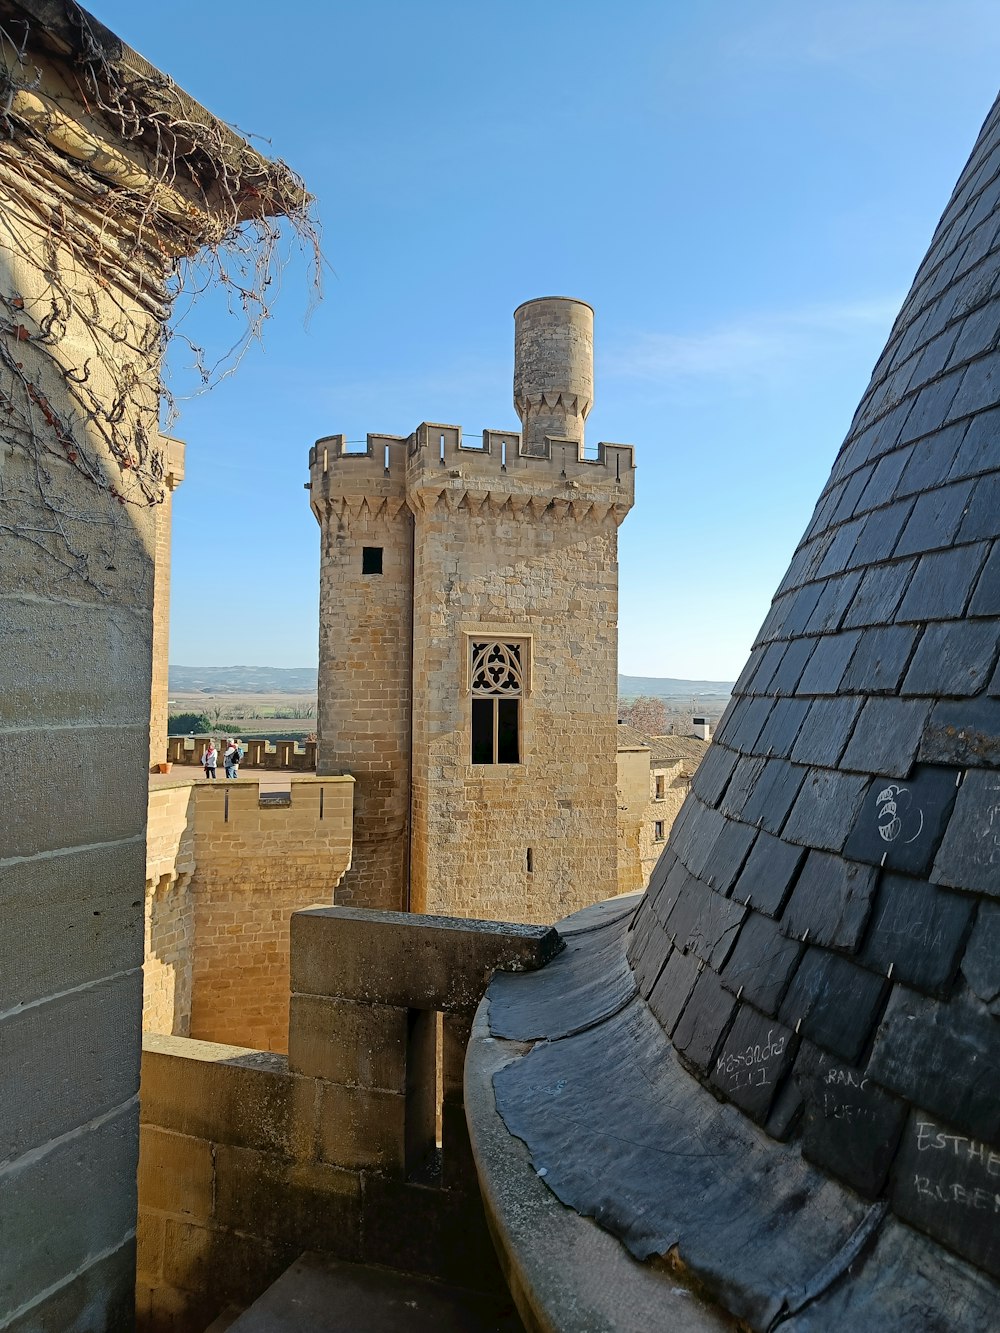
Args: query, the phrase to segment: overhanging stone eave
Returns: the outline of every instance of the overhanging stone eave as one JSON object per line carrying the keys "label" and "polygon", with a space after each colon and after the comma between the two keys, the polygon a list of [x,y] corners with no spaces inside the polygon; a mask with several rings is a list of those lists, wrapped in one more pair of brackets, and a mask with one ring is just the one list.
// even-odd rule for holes
{"label": "overhanging stone eave", "polygon": [[[231,126],[220,120],[164,73],[126,43],[89,12],[80,7],[91,37],[99,45],[110,70],[118,72],[123,78],[136,77],[159,82],[175,101],[180,114],[194,124],[209,130],[217,137],[221,149],[227,158],[226,169],[236,168],[244,195],[236,221],[246,221],[256,217],[282,217],[305,210],[313,200],[296,175],[281,162],[268,159],[251,147]],[[35,25],[34,31],[53,54],[64,60],[85,55],[79,31],[68,18],[66,5],[57,0],[0,0],[0,16],[9,18],[24,17]],[[183,179],[183,163],[179,162],[180,174]]]}

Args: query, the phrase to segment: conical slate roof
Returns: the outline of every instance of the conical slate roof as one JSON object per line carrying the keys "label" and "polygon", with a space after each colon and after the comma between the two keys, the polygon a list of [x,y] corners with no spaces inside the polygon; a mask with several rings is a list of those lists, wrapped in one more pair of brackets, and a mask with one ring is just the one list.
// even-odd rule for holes
{"label": "conical slate roof", "polygon": [[1000,367],[1000,111],[994,106],[932,241],[831,473],[633,923],[628,954],[640,990],[689,1071],[777,1138],[798,1137],[803,1156],[868,1199],[885,1197],[896,1215],[1000,1278]]}
{"label": "conical slate roof", "polygon": [[[880,1329],[988,1333],[1000,1326],[1000,349],[1000,107],[997,102],[960,179],[672,834],[638,908],[612,900],[561,925],[568,948],[538,976],[495,978],[488,993],[489,1045],[470,1047],[470,1069],[492,1062],[495,1105],[508,1133],[526,1143],[534,1169],[562,1202],[616,1234],[635,1257],[674,1256],[707,1296],[756,1330]],[[638,1301],[649,1274],[633,1266],[615,1279]],[[490,1194],[504,1235],[502,1194]]]}

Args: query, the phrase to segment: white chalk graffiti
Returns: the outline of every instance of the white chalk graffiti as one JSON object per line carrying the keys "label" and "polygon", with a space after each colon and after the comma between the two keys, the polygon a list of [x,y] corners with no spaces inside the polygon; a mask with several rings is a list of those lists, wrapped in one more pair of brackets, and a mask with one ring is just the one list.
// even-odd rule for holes
{"label": "white chalk graffiti", "polygon": [[913,834],[904,839],[905,844],[912,843],[921,833],[924,822],[923,810],[919,807],[912,811],[912,794],[908,788],[897,784],[890,784],[878,793],[876,800],[879,836],[887,843],[893,843],[904,830],[904,818],[910,826],[915,816],[918,824]]}

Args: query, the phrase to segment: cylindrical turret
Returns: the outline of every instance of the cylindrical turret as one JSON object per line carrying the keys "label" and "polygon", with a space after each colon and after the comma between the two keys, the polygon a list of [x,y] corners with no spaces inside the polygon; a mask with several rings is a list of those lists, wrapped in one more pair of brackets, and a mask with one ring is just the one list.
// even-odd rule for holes
{"label": "cylindrical turret", "polygon": [[546,297],[523,302],[515,311],[514,404],[522,423],[522,449],[525,454],[546,455],[546,436],[576,440],[583,448],[584,424],[593,402],[593,308],[583,301],[562,297]]}

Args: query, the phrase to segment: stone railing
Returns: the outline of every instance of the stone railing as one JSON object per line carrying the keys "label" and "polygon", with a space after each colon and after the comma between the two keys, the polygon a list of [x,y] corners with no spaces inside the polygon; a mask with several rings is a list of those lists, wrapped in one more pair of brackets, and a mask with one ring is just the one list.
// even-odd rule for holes
{"label": "stone railing", "polygon": [[310,1249],[484,1290],[504,1290],[489,1237],[465,1124],[462,1075],[471,1020],[493,972],[536,970],[561,948],[560,936],[549,928],[326,907],[299,911],[292,917],[289,1057],[173,1037],[147,1036],[142,1064],[138,1329],[201,1330],[227,1303],[248,1304],[303,1250]]}
{"label": "stone railing", "polygon": [[[316,767],[316,741],[281,740],[272,742],[262,739],[240,739],[244,749],[243,766],[264,769],[286,769],[300,771],[314,772]],[[178,764],[199,765],[208,736],[170,736],[167,742],[167,761]],[[219,768],[221,769],[225,745],[219,745]]]}

